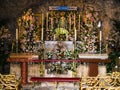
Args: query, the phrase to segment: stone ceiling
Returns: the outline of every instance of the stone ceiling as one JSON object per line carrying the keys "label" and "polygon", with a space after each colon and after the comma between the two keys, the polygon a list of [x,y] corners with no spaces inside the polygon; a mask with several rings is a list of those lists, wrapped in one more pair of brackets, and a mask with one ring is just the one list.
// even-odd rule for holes
{"label": "stone ceiling", "polygon": [[2,19],[11,18],[15,18],[21,14],[22,12],[23,11],[28,8],[31,7],[46,4],[44,3],[52,4],[54,5],[55,3],[60,4],[60,3],[63,4],[69,4],[70,6],[70,3],[74,5],[77,4],[74,2],[78,1],[76,2],[82,2],[84,1],[86,3],[92,3],[94,5],[98,2],[102,3],[100,4],[102,5],[106,4],[105,7],[103,6],[104,9],[105,8],[109,7],[109,9],[116,8],[120,7],[120,0],[87,0],[89,1],[85,0],[74,0],[76,1],[72,0],[67,0],[69,1],[61,0],[0,0],[0,20]]}
{"label": "stone ceiling", "polygon": [[20,16],[21,16],[22,13],[29,8],[31,8],[35,9],[40,6],[42,7],[46,7],[46,8],[50,5],[62,5],[60,6],[64,5],[73,6],[71,5],[75,6],[80,7],[83,2],[85,3],[83,4],[90,4],[102,10],[105,16],[106,14],[110,19],[113,18],[119,20],[120,20],[120,0],[0,0],[0,24],[2,23],[6,25],[7,23],[7,27],[11,29],[14,29],[16,26],[16,19]]}

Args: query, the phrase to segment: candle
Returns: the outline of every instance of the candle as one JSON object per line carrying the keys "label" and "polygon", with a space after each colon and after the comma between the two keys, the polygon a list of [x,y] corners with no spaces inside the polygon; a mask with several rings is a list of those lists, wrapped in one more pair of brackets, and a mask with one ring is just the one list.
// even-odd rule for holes
{"label": "candle", "polygon": [[43,30],[44,20],[44,16],[42,12],[42,26],[41,37],[42,42],[43,40],[43,32],[44,34]]}
{"label": "candle", "polygon": [[80,13],[79,16],[79,21],[78,28],[80,31]]}
{"label": "candle", "polygon": [[75,36],[75,42],[77,37],[76,34],[77,36],[76,32],[77,34],[76,29],[76,17],[74,13],[74,28],[75,32],[74,30]]}
{"label": "candle", "polygon": [[18,29],[16,29],[16,40],[18,40]]}
{"label": "candle", "polygon": [[71,15],[69,15],[69,30],[71,30]]}
{"label": "candle", "polygon": [[75,26],[76,18],[74,13],[74,29],[76,25]]}
{"label": "candle", "polygon": [[100,41],[102,41],[102,31],[100,31]]}
{"label": "candle", "polygon": [[108,53],[108,44],[106,44],[106,53]]}
{"label": "candle", "polygon": [[77,34],[76,27],[75,30],[75,42],[76,40],[77,36],[76,32]]}
{"label": "candle", "polygon": [[42,27],[43,29],[44,20],[44,16],[42,12]]}
{"label": "candle", "polygon": [[46,28],[48,31],[48,14],[47,12],[46,21]]}
{"label": "candle", "polygon": [[51,22],[51,31],[53,28],[53,20],[52,16],[50,20]]}

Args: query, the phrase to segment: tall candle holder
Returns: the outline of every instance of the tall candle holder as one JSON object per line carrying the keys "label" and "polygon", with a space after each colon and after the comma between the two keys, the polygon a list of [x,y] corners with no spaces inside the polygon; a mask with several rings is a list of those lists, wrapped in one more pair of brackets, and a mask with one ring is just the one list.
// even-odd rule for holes
{"label": "tall candle holder", "polygon": [[102,31],[100,29],[100,55],[102,52]]}
{"label": "tall candle holder", "polygon": [[18,53],[18,29],[16,29],[16,53]]}
{"label": "tall candle holder", "polygon": [[80,15],[79,13],[79,17],[78,20],[79,18],[78,25],[78,30],[80,30]]}
{"label": "tall candle holder", "polygon": [[71,15],[69,15],[69,31],[71,31]]}
{"label": "tall candle holder", "polygon": [[75,36],[74,37],[76,42],[77,35],[76,37],[77,34],[76,27],[76,15],[74,13],[74,32]]}
{"label": "tall candle holder", "polygon": [[47,11],[46,18],[46,29],[48,32],[48,13]]}
{"label": "tall candle holder", "polygon": [[99,36],[99,41],[100,51],[100,55],[102,52],[102,34],[101,25],[101,21],[99,21],[98,24],[98,28],[100,29]]}
{"label": "tall candle holder", "polygon": [[18,53],[19,52],[18,47],[19,46],[18,43],[19,45],[18,39],[19,41],[19,31],[21,27],[21,18],[18,18],[17,24],[18,22],[18,28],[16,30],[16,53]]}
{"label": "tall candle holder", "polygon": [[43,39],[44,35],[43,37],[44,31],[43,32],[44,28],[44,14],[42,12],[42,18],[41,16],[42,20],[42,27],[41,32],[42,30],[41,35],[41,39],[43,42]]}

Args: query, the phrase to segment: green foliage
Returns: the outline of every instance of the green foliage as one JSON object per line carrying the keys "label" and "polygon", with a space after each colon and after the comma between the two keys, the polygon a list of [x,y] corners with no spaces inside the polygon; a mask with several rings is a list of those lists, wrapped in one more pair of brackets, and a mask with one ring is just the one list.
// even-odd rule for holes
{"label": "green foliage", "polygon": [[111,63],[107,64],[107,70],[108,72],[112,72],[112,70],[115,66],[116,64],[117,66],[117,61],[120,56],[120,21],[118,20],[111,20],[113,23],[113,28],[110,32],[110,34],[108,38],[109,38],[108,41],[108,46],[111,51],[111,54],[110,52],[109,57],[111,61]]}
{"label": "green foliage", "polygon": [[107,72],[112,72],[112,70],[115,66],[117,61],[115,60],[119,60],[118,59],[120,56],[120,52],[111,52],[109,55],[109,57],[111,61],[111,63],[107,64]]}

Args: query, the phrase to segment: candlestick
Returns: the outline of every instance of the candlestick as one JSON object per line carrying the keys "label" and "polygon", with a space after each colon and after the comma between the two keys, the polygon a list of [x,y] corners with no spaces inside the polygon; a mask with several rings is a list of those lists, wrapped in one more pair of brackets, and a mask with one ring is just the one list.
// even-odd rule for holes
{"label": "candlestick", "polygon": [[48,32],[48,13],[47,11],[46,18],[46,28]]}
{"label": "candlestick", "polygon": [[100,55],[102,52],[102,31],[100,29]]}
{"label": "candlestick", "polygon": [[71,15],[69,15],[69,30],[71,30]]}
{"label": "candlestick", "polygon": [[102,41],[102,31],[100,29],[100,41]]}
{"label": "candlestick", "polygon": [[77,36],[76,32],[77,34],[76,29],[76,17],[74,13],[74,27],[75,39],[76,42],[76,34]]}
{"label": "candlestick", "polygon": [[108,45],[107,43],[105,49],[106,47],[106,53],[108,53]]}
{"label": "candlestick", "polygon": [[44,16],[42,12],[42,27],[41,38],[42,42],[43,40],[43,32],[44,34],[43,30],[44,20]]}
{"label": "candlestick", "polygon": [[76,21],[76,17],[74,13],[74,29],[76,25],[75,23]]}
{"label": "candlestick", "polygon": [[16,53],[18,53],[18,29],[16,29]]}
{"label": "candlestick", "polygon": [[76,28],[74,28],[75,30],[75,42],[77,38],[77,33]]}
{"label": "candlestick", "polygon": [[50,20],[51,22],[51,31],[53,28],[53,20],[52,16]]}
{"label": "candlestick", "polygon": [[18,29],[16,29],[16,40],[18,40]]}
{"label": "candlestick", "polygon": [[79,22],[78,26],[79,31],[80,29],[80,13],[79,15],[79,21],[78,24]]}

